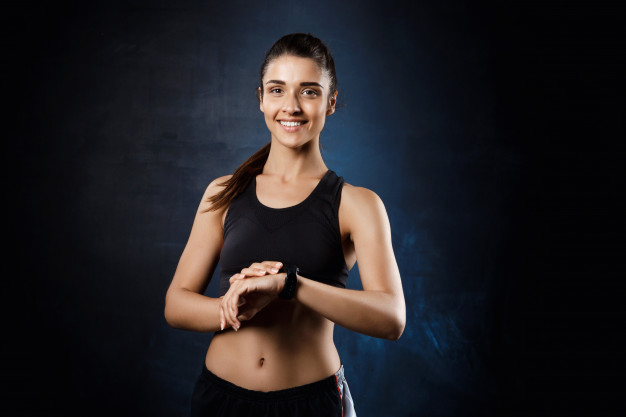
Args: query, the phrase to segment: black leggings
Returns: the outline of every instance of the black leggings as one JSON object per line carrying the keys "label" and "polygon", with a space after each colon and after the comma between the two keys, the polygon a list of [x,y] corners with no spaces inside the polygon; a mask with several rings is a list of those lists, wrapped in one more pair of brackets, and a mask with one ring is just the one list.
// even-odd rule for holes
{"label": "black leggings", "polygon": [[276,391],[264,392],[245,389],[220,378],[211,372],[203,364],[203,369],[195,384],[192,396],[191,417],[221,416],[236,417],[252,416],[257,417],[280,417],[284,416],[295,417],[342,417],[342,401],[337,376],[333,375],[322,380],[305,385]]}

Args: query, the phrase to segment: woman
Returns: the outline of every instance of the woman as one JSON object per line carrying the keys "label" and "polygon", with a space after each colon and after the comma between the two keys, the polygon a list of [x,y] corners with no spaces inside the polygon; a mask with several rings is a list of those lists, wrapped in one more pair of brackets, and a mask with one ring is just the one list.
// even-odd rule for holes
{"label": "woman", "polygon": [[[375,193],[364,188],[348,185],[324,164],[320,150],[320,135],[327,117],[334,113],[337,97],[337,81],[333,59],[325,45],[313,35],[297,33],[280,38],[267,53],[260,72],[259,101],[272,140],[239,167],[233,174],[215,179],[207,188],[198,209],[189,238],[166,296],[165,316],[171,327],[202,332],[214,332],[192,399],[192,415],[229,416],[355,416],[340,358],[333,341],[334,324],[374,337],[397,340],[403,332],[405,321],[405,303],[400,277],[392,248],[390,227],[383,203]],[[203,295],[219,259],[221,263],[219,299]],[[363,291],[345,289],[349,270],[358,260]]]}

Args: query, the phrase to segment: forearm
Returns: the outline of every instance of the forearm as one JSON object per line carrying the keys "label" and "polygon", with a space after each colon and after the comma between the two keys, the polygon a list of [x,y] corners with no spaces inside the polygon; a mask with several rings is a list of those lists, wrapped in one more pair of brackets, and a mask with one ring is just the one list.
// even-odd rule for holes
{"label": "forearm", "polygon": [[405,303],[402,295],[396,295],[379,291],[365,291],[346,289],[334,287],[299,276],[296,294],[296,300],[337,324],[350,330],[374,337],[396,340],[401,336],[405,325]]}
{"label": "forearm", "polygon": [[166,320],[171,327],[179,329],[201,332],[212,332],[220,330],[219,308],[221,300],[218,298],[207,297],[201,294],[182,288],[170,288],[166,296],[165,313]]}

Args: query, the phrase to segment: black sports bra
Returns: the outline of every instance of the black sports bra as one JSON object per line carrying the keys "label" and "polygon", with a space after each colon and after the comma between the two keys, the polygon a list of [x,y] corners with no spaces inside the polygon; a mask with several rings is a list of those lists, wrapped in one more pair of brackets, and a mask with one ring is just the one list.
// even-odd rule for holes
{"label": "black sports bra", "polygon": [[301,276],[331,285],[345,288],[349,270],[344,259],[338,220],[338,211],[344,179],[329,169],[310,195],[299,204],[284,208],[271,208],[261,204],[256,195],[256,176],[252,179],[245,189],[232,201],[228,209],[224,223],[223,245],[220,257],[220,296],[224,295],[230,287],[229,278],[254,262],[273,261],[293,264],[299,267]]}

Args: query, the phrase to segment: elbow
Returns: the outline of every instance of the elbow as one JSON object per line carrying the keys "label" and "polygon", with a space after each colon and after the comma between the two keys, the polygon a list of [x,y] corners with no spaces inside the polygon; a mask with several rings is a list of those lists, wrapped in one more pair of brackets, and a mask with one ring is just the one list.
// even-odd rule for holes
{"label": "elbow", "polygon": [[164,312],[164,316],[166,321],[169,326],[175,329],[180,329],[182,328],[179,323],[174,314],[172,313],[171,308],[169,310],[166,305]]}
{"label": "elbow", "polygon": [[385,339],[393,341],[397,341],[400,338],[404,331],[405,325],[405,321],[403,320],[396,320],[393,324],[389,326],[387,334],[385,335]]}
{"label": "elbow", "polygon": [[399,340],[404,331],[406,323],[406,314],[403,308],[394,315],[387,328],[387,331],[384,338],[388,340],[395,341]]}
{"label": "elbow", "polygon": [[164,317],[166,321],[169,326],[176,329],[179,328],[179,327],[175,318],[175,312],[173,311],[170,293],[168,291],[168,294],[166,295],[164,311]]}
{"label": "elbow", "polygon": [[164,311],[164,317],[167,323],[170,327],[175,327],[172,318],[171,314],[168,309],[166,304]]}
{"label": "elbow", "polygon": [[398,340],[404,331],[404,327],[406,326],[406,305],[404,302],[404,297],[395,299],[389,311],[390,313],[389,320],[387,324],[385,335],[383,337],[388,340],[394,341]]}
{"label": "elbow", "polygon": [[176,328],[175,323],[172,316],[171,309],[168,309],[168,308],[167,301],[164,310],[164,317],[167,323],[170,327]]}

